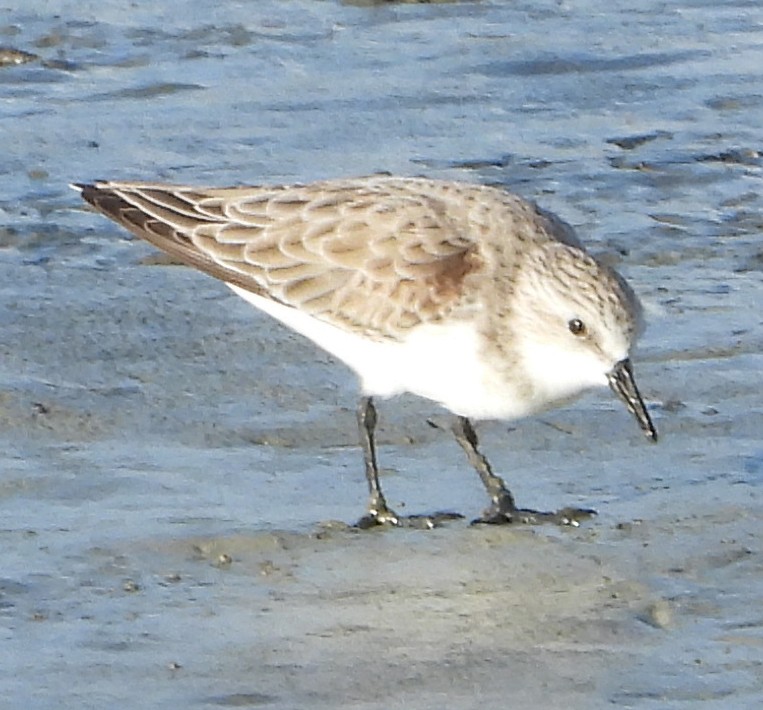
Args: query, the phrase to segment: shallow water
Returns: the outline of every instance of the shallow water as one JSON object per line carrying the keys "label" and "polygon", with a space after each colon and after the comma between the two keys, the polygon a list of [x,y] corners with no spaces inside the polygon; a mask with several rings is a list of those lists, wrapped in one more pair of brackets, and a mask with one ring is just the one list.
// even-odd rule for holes
{"label": "shallow water", "polygon": [[[95,708],[138,703],[142,707],[521,707],[748,708],[763,701],[762,575],[763,387],[760,112],[763,105],[763,11],[757,2],[504,2],[420,3],[328,2],[61,2],[28,1],[0,13],[0,126],[0,507],[0,695],[7,708]],[[651,447],[607,391],[594,393],[569,407],[526,422],[480,426],[484,449],[524,504],[551,508],[566,502],[598,508],[600,516],[577,530],[483,529],[456,522],[439,530],[356,533],[320,521],[351,520],[361,514],[365,491],[354,427],[355,384],[344,368],[258,314],[216,282],[187,270],[153,265],[154,251],[84,209],[66,183],[103,177],[218,184],[297,181],[380,171],[502,184],[559,213],[628,277],[647,304],[650,326],[635,361],[640,385],[663,437]],[[425,402],[403,397],[382,407],[381,454],[389,500],[409,512],[456,508],[469,516],[484,506],[483,493],[447,434],[424,424],[439,412]]]}

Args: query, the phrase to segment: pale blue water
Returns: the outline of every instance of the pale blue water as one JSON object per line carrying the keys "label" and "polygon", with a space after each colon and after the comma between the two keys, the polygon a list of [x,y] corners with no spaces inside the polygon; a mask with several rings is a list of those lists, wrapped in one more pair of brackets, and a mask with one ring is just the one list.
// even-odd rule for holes
{"label": "pale blue water", "polygon": [[[581,663],[580,684],[562,673],[553,681],[528,675],[522,699],[555,707],[749,708],[762,701],[760,494],[763,449],[761,114],[763,107],[763,10],[758,2],[555,1],[406,4],[251,0],[247,2],[22,2],[0,8],[0,45],[38,54],[39,61],[0,68],[0,554],[0,708],[226,705],[242,683],[269,689],[238,701],[268,707],[382,707],[387,700],[331,689],[330,677],[347,673],[328,652],[297,660],[293,637],[315,638],[290,622],[289,606],[324,584],[316,563],[296,570],[297,587],[273,591],[267,634],[245,610],[260,606],[258,572],[226,576],[189,556],[188,536],[218,539],[276,529],[302,534],[327,517],[348,520],[360,514],[365,492],[355,444],[353,377],[233,298],[218,284],[183,271],[140,266],[151,250],[125,240],[118,228],[85,211],[67,182],[112,177],[215,184],[299,181],[386,171],[502,184],[561,214],[627,275],[647,304],[651,324],[637,359],[638,377],[664,438],[657,448],[644,445],[634,424],[604,392],[533,422],[483,427],[485,449],[528,505],[553,506],[568,498],[603,511],[578,537],[563,537],[573,559],[601,559],[672,603],[675,620],[671,627],[589,639],[575,650],[577,636],[560,634],[559,669]],[[386,485],[412,511],[443,507],[475,513],[484,502],[452,443],[420,422],[432,408],[406,400],[385,408],[384,465],[394,470]],[[389,703],[409,708],[487,706],[525,667],[509,665],[493,676],[462,669],[443,692],[405,674],[433,649],[410,641],[408,660],[397,666],[393,646],[376,649]],[[241,659],[261,631],[274,662],[215,666],[217,652]],[[330,554],[349,570],[357,568],[359,552],[340,538]],[[194,613],[196,595],[233,625],[224,629]],[[173,587],[150,567],[180,570],[199,584]],[[431,630],[446,622],[424,602],[416,617]],[[125,602],[122,580],[143,574],[142,592]],[[633,536],[616,530],[616,522],[644,520]],[[179,656],[194,673],[174,674],[166,665]],[[407,552],[413,561],[427,538],[415,538]],[[465,649],[444,648],[441,668]],[[356,625],[373,624],[371,600]],[[517,660],[498,644],[490,656]]]}

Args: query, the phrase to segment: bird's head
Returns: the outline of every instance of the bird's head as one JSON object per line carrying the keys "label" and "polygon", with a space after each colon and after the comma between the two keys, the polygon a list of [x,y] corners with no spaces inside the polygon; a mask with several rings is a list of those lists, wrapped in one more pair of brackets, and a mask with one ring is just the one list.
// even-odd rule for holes
{"label": "bird's head", "polygon": [[547,243],[536,248],[527,255],[518,270],[515,283],[513,315],[518,350],[523,366],[533,385],[539,402],[549,405],[574,397],[592,387],[609,385],[636,418],[645,434],[655,441],[657,434],[635,383],[630,362],[630,353],[643,329],[642,308],[633,291],[619,274],[576,247],[558,243]]}

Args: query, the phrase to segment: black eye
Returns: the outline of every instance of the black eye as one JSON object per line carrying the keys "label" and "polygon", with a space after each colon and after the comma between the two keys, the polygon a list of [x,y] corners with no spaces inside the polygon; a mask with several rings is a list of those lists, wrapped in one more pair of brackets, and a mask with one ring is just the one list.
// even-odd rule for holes
{"label": "black eye", "polygon": [[578,336],[582,336],[586,334],[587,330],[585,325],[579,318],[573,318],[568,323],[568,328],[572,334]]}

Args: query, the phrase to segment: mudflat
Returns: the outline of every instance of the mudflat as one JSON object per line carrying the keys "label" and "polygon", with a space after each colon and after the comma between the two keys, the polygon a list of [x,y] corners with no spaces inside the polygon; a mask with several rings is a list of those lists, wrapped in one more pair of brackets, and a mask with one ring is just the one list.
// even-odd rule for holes
{"label": "mudflat", "polygon": [[[192,707],[355,708],[629,707],[650,709],[756,707],[763,697],[762,578],[760,484],[763,470],[759,114],[759,12],[749,7],[662,6],[655,3],[477,3],[395,4],[311,2],[221,3],[212,13],[193,2],[127,7],[115,2],[66,4],[55,12],[34,0],[0,17],[0,42],[15,59],[0,66],[4,147],[0,160],[0,615],[0,706],[12,708]],[[663,439],[651,447],[609,391],[594,392],[567,407],[523,422],[479,425],[482,447],[524,506],[551,509],[567,504],[596,508],[600,515],[578,528],[468,526],[485,504],[482,486],[441,424],[444,412],[414,397],[381,402],[379,442],[385,492],[399,512],[459,511],[468,518],[433,530],[353,530],[367,496],[355,425],[355,382],[347,369],[243,303],[218,282],[164,260],[82,206],[66,183],[101,178],[143,178],[182,183],[293,182],[381,171],[502,184],[573,222],[583,240],[625,274],[646,303],[650,326],[634,359],[642,391]]]}

